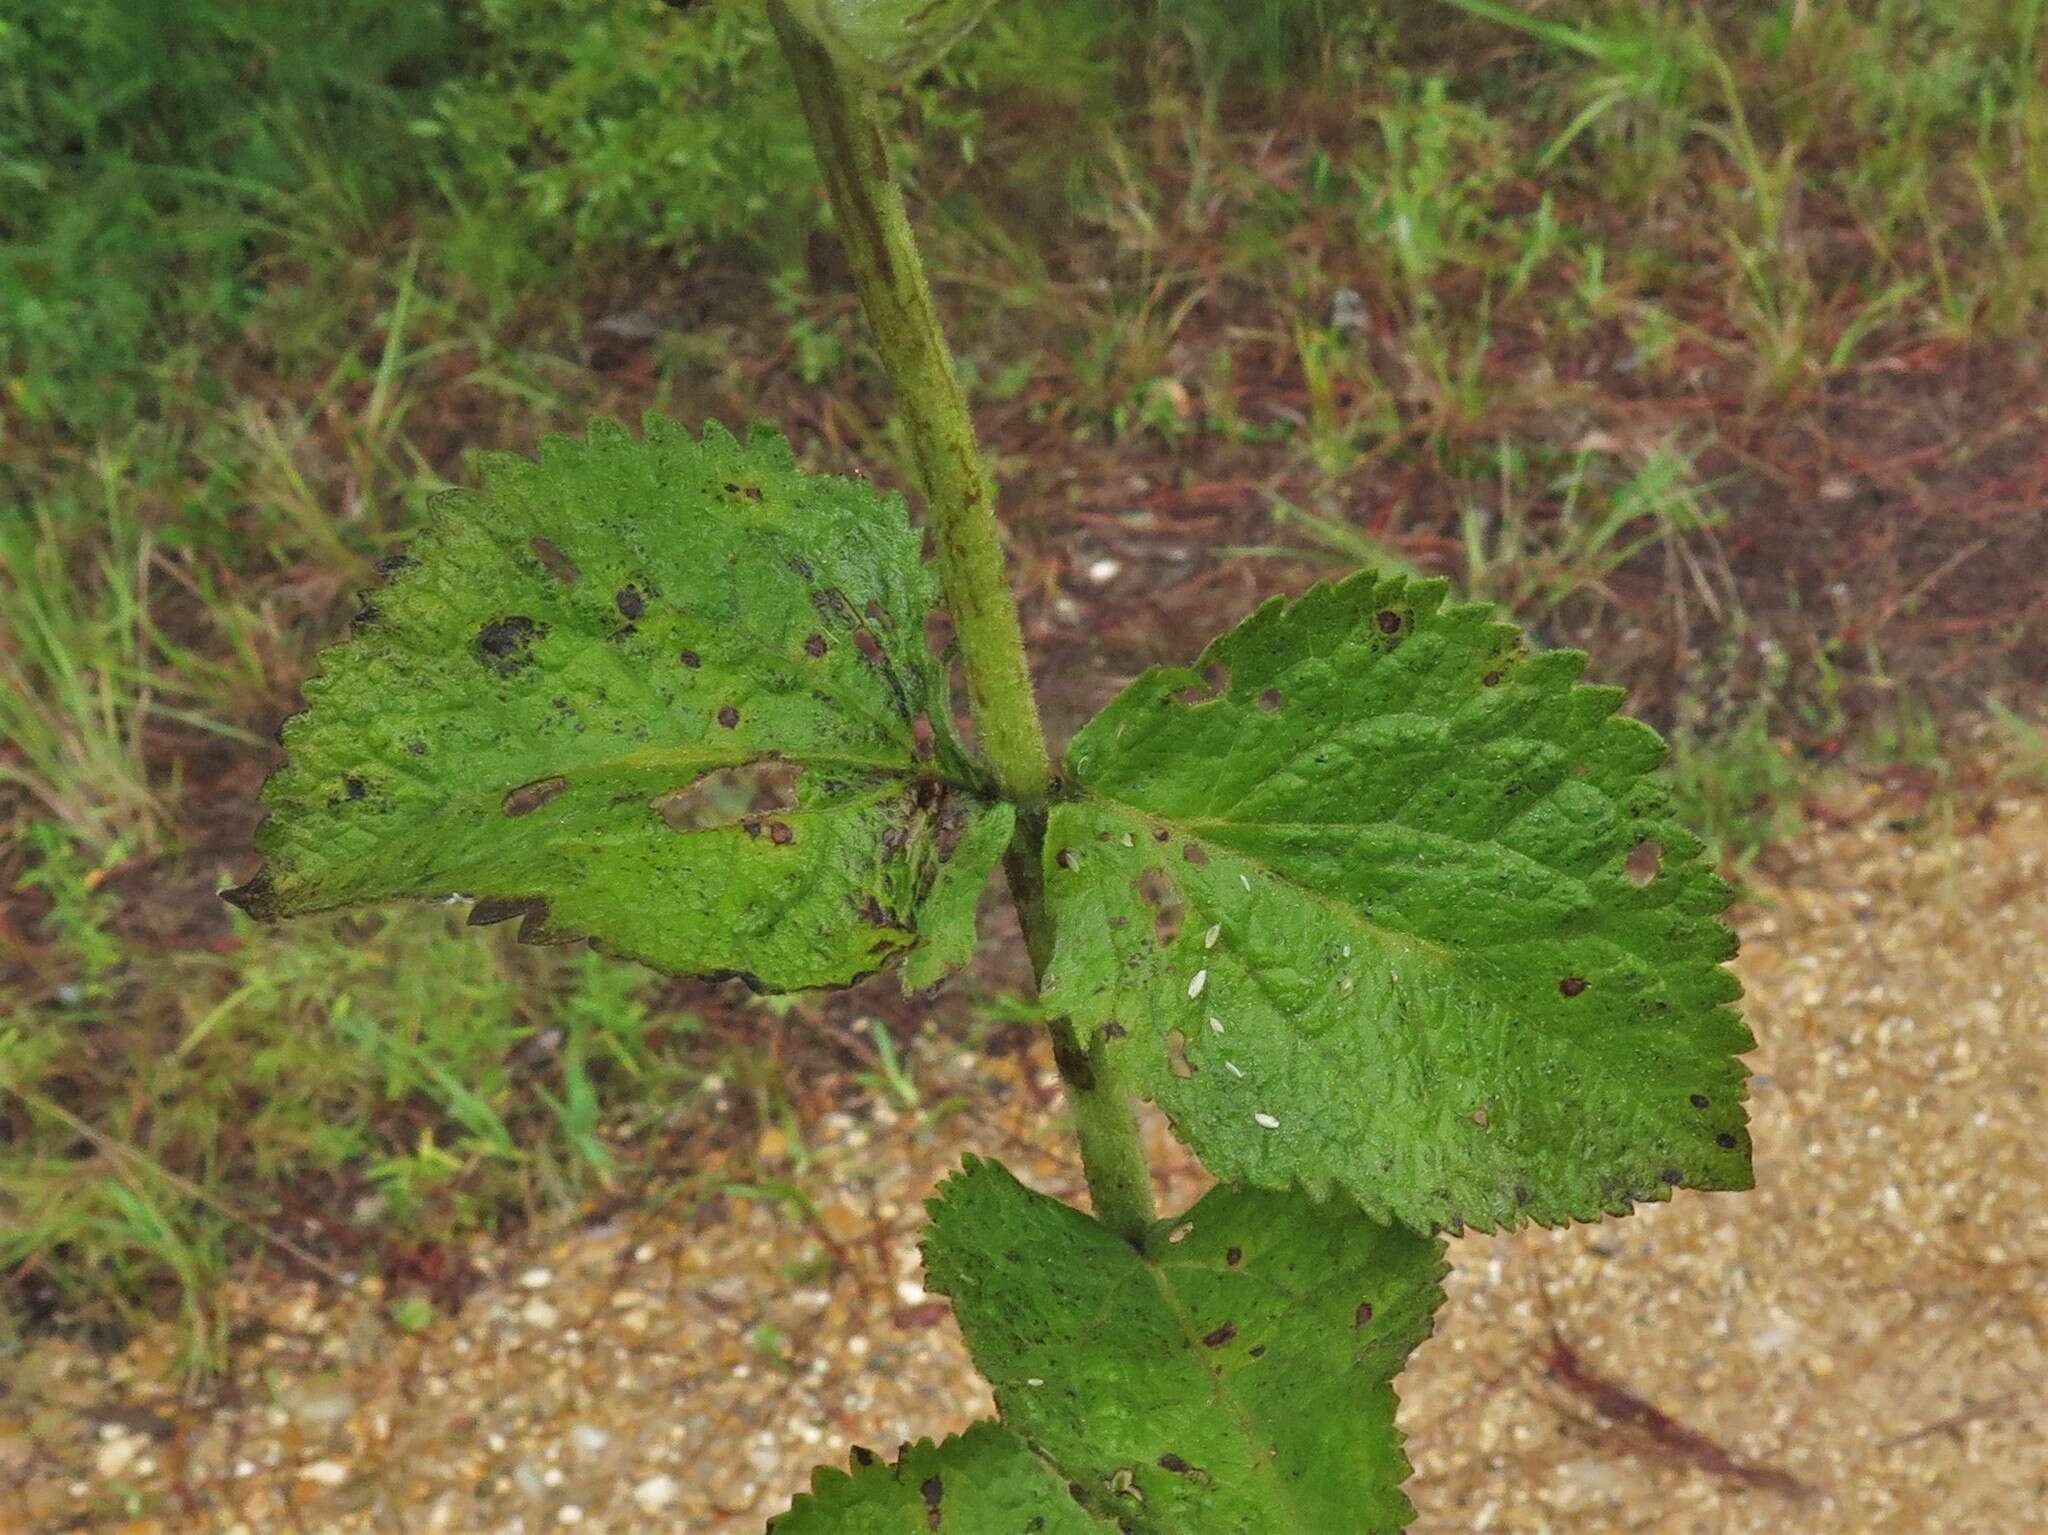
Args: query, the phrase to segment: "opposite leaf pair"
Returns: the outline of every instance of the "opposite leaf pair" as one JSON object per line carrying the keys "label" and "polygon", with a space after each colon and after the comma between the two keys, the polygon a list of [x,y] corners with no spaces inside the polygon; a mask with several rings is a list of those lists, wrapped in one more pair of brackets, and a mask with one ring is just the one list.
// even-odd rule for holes
{"label": "opposite leaf pair", "polygon": [[[1596,1218],[1674,1188],[1747,1186],[1739,1021],[1723,886],[1666,807],[1655,734],[1615,715],[1618,691],[1576,686],[1582,656],[1531,653],[1490,608],[1443,605],[1443,585],[1361,577],[1262,607],[1190,668],[1147,672],[1075,738],[1045,838],[1045,876],[1057,941],[1046,992],[1218,1176],[1268,1188],[1344,1189],[1367,1213],[1424,1231]],[[486,495],[452,494],[306,690],[310,710],[285,727],[290,759],[267,787],[267,870],[231,896],[260,918],[393,898],[473,898],[473,923],[520,917],[524,939],[590,941],[668,971],[742,977],[771,991],[843,985],[900,955],[907,987],[930,986],[973,953],[976,903],[1016,826],[1015,808],[993,798],[955,731],[945,666],[926,640],[938,597],[901,502],[856,482],[802,473],[779,436],[690,435],[655,417],[642,443],[601,422],[584,443],[551,439],[538,462],[492,458]]]}

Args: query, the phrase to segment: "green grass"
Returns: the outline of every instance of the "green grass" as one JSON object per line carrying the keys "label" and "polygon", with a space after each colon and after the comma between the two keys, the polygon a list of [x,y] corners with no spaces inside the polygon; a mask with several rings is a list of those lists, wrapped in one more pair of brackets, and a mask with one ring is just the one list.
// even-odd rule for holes
{"label": "green grass", "polygon": [[434,1242],[575,1199],[615,1175],[615,1146],[656,1127],[698,1081],[685,1050],[695,1019],[649,1012],[650,976],[594,955],[524,951],[415,911],[309,923],[293,931],[242,929],[229,955],[126,949],[84,861],[45,831],[30,881],[49,894],[50,976],[0,1034],[0,1196],[11,1216],[0,1236],[0,1265],[65,1312],[135,1321],[172,1299],[188,1324],[188,1360],[195,1370],[219,1364],[227,1320],[214,1309],[228,1262],[253,1250],[302,1270],[310,1247],[378,1264],[386,1241]]}
{"label": "green grass", "polygon": [[[120,1324],[181,1314],[195,1367],[222,1360],[221,1273],[254,1251],[286,1264],[467,1232],[634,1176],[638,1143],[712,1069],[801,1148],[781,1061],[691,1045],[695,1021],[624,966],[517,950],[408,911],[261,932],[188,918],[239,865],[266,739],[367,576],[481,448],[522,447],[597,410],[785,416],[824,461],[900,471],[902,456],[763,22],[740,10],[684,15],[651,0],[344,0],[315,14],[248,0],[65,0],[0,22],[0,978],[0,1262],[17,1320]],[[1950,728],[1876,647],[1829,636],[1821,613],[1747,614],[1730,569],[1744,505],[1726,435],[1851,396],[1927,348],[2039,348],[2048,301],[2048,0],[1757,0],[1729,5],[1292,0],[1005,0],[975,42],[896,102],[943,301],[960,325],[963,372],[1009,478],[1022,587],[1052,591],[1072,503],[1140,472],[1159,487],[1243,480],[1266,518],[1246,551],[1295,571],[1370,561],[1442,572],[1632,681],[1644,631],[1661,637],[1680,792],[1734,867],[1797,825],[1815,739],[1872,762],[1923,761]],[[2033,700],[2014,694],[1999,727],[2020,782],[2040,755]],[[868,1085],[903,1105],[917,1089],[880,1037]],[[347,1229],[307,1231],[309,1201]]]}

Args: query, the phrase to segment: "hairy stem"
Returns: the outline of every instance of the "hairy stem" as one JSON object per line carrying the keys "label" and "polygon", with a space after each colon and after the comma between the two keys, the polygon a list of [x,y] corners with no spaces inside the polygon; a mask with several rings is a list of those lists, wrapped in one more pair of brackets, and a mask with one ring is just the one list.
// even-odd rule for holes
{"label": "hairy stem", "polygon": [[[1018,834],[1004,862],[1035,972],[1042,979],[1053,948],[1053,929],[1044,897],[1041,859],[1052,768],[1034,696],[1017,612],[1007,578],[994,490],[939,322],[899,188],[891,169],[873,94],[843,74],[777,0],[771,0],[770,15],[793,73],[855,283],[898,397],[928,507],[938,570],[958,636],[972,717],[995,788],[1020,810]],[[1090,1194],[1098,1218],[1136,1241],[1153,1217],[1150,1181],[1131,1098],[1104,1059],[1081,1048],[1067,1019],[1050,1024],[1055,1053],[1072,1108]]]}

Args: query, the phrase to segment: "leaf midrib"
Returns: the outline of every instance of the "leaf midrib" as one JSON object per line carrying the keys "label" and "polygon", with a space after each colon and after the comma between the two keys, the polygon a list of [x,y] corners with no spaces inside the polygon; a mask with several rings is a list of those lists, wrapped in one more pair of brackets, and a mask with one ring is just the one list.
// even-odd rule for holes
{"label": "leaf midrib", "polygon": [[1204,1344],[1163,1265],[1143,1257],[1140,1264],[1153,1281],[1186,1342],[1191,1357],[1210,1380],[1212,1397],[1228,1411],[1248,1446],[1257,1479],[1270,1487],[1269,1502],[1285,1507],[1292,1528],[1306,1529],[1303,1512],[1296,1502],[1293,1488],[1279,1476],[1274,1457],[1264,1454],[1264,1446],[1248,1407],[1225,1383],[1220,1366],[1203,1355]]}

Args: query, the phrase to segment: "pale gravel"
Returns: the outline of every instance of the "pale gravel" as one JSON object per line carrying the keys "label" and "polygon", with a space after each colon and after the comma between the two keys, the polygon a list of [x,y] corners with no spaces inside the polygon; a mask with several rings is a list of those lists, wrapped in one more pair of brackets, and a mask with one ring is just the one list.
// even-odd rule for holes
{"label": "pale gravel", "polygon": [[[1879,1531],[2033,1535],[2048,1527],[2048,1241],[2041,1128],[2048,1092],[2048,800],[2008,801],[1990,829],[1957,836],[1901,835],[1874,825],[1806,838],[1743,920],[1760,1188],[1747,1196],[1691,1195],[1600,1226],[1456,1241],[1449,1303],[1403,1384],[1420,1531],[1853,1535]],[[1044,1058],[976,1058],[928,1038],[912,1058],[931,1116],[868,1103],[808,1126],[806,1159],[772,1133],[754,1151],[814,1205],[742,1196],[653,1208],[488,1255],[493,1275],[457,1316],[410,1337],[385,1324],[388,1297],[261,1289],[236,1300],[258,1335],[242,1403],[188,1403],[161,1383],[165,1340],[147,1338],[114,1359],[50,1343],[13,1362],[0,1393],[0,1535],[46,1530],[396,1532],[756,1532],[805,1482],[812,1464],[960,1427],[988,1410],[941,1303],[923,1295],[914,1247],[921,1199],[967,1150],[1002,1157],[1040,1189],[1078,1195]],[[1594,1376],[1644,1400],[1729,1459],[1678,1447],[1584,1387]],[[1196,1195],[1202,1179],[1153,1124],[1172,1209]],[[1561,1339],[1581,1365],[1576,1389],[1549,1367]]]}

